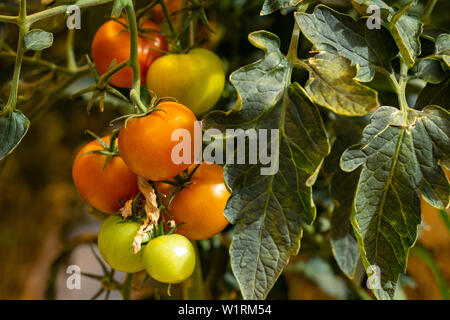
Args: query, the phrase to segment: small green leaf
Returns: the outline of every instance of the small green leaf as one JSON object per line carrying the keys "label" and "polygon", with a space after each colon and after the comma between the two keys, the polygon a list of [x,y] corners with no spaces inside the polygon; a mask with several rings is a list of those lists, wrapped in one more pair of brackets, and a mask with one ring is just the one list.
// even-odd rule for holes
{"label": "small green leaf", "polygon": [[30,124],[29,120],[26,117],[22,112],[16,110],[12,113],[7,113],[0,115],[0,160],[4,159],[8,155],[16,148],[23,138],[27,132]]}
{"label": "small green leaf", "polygon": [[364,31],[365,27],[364,23],[355,21],[350,16],[339,13],[323,5],[320,5],[315,8],[314,13],[310,14],[304,13],[296,13],[295,18],[303,33],[313,44],[317,49],[338,54],[351,60],[353,64],[359,66],[357,76],[357,80],[364,81],[369,81],[373,79],[375,71],[370,65],[369,56],[376,57],[375,53],[367,46],[364,37]]}
{"label": "small green leaf", "polygon": [[278,10],[297,6],[299,3],[303,1],[304,0],[265,0],[260,14],[263,15],[267,15],[272,13]]}
{"label": "small green leaf", "polygon": [[[260,163],[252,164],[226,164],[224,174],[225,180],[232,191],[232,195],[225,209],[225,215],[231,223],[236,224],[230,250],[231,266],[245,299],[261,299],[265,298],[291,257],[299,251],[303,223],[313,223],[316,212],[312,197],[312,187],[324,158],[329,153],[329,144],[319,111],[302,88],[297,84],[290,85],[290,74],[293,67],[279,49],[280,41],[275,35],[265,31],[251,33],[249,38],[253,45],[265,51],[265,56],[260,60],[235,71],[231,76],[231,81],[238,91],[239,97],[238,103],[232,111],[228,113],[218,111],[210,113],[204,120],[204,128],[230,129],[234,128],[247,129],[279,129],[279,137],[269,137],[268,146],[258,152],[267,151],[269,145],[277,162],[277,170],[272,170],[270,175],[261,175],[261,168],[266,167]],[[249,139],[246,139],[245,150],[249,150]],[[279,147],[274,150],[273,142]],[[229,135],[227,140],[236,138]]]}
{"label": "small green leaf", "polygon": [[303,33],[313,44],[316,49],[337,54],[350,60],[354,66],[358,65],[357,69],[356,80],[364,82],[368,82],[372,80],[375,74],[376,67],[383,67],[390,65],[390,61],[395,54],[392,48],[392,39],[389,37],[385,37],[386,33],[384,30],[372,30],[368,33],[365,21],[356,21],[351,17],[333,10],[323,5],[317,6],[312,14],[304,13],[296,13],[295,18]]}
{"label": "small green leaf", "polygon": [[443,69],[440,62],[434,59],[422,59],[414,66],[413,71],[417,77],[429,83],[437,84],[443,82],[446,78],[447,74]]}
{"label": "small green leaf", "polygon": [[372,111],[379,105],[376,91],[357,82],[354,79],[356,75],[356,68],[351,66],[351,62],[347,59],[333,53],[323,53],[309,59],[310,75],[306,88],[312,99],[318,104],[329,109],[338,114],[350,116],[359,116],[364,115]]}
{"label": "small green leaf", "polygon": [[378,299],[393,299],[399,275],[405,271],[409,251],[417,237],[417,226],[421,221],[419,190],[432,205],[448,204],[450,199],[450,190],[448,181],[440,178],[442,170],[439,166],[440,161],[447,162],[449,155],[448,138],[450,129],[448,112],[438,107],[427,107],[424,111],[410,110],[408,114],[408,126],[403,124],[405,114],[397,109],[390,107],[380,107],[373,115],[370,123],[364,130],[361,145],[348,149],[341,157],[341,169],[350,172],[362,165],[362,168],[354,201],[352,223],[360,247],[363,263],[368,273],[379,270],[368,277],[376,279],[373,290]]}
{"label": "small green leaf", "polygon": [[421,49],[419,38],[422,33],[422,23],[415,17],[410,16],[405,13],[407,8],[413,3],[410,1],[404,6],[401,7],[397,12],[391,7],[381,0],[352,0],[352,3],[356,10],[362,15],[366,15],[367,6],[374,5],[381,9],[383,13],[381,16],[385,25],[391,33],[396,43],[401,55],[410,68],[415,64],[415,59],[419,56]]}
{"label": "small green leaf", "polygon": [[53,42],[53,34],[49,32],[44,31],[40,29],[33,29],[26,34],[24,38],[25,46],[27,50],[40,51],[48,48],[52,46]]}
{"label": "small green leaf", "polygon": [[447,68],[450,68],[450,34],[446,33],[444,33],[439,35],[436,39],[435,46],[435,54],[441,58],[444,62],[446,64]]}

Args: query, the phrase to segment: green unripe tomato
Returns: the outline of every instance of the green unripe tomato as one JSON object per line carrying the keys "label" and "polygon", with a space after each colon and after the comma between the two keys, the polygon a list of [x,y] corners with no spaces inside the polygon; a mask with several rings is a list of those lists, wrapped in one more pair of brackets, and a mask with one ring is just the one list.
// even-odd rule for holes
{"label": "green unripe tomato", "polygon": [[173,97],[180,103],[188,107],[197,115],[203,114],[210,110],[217,102],[220,98],[225,85],[225,77],[223,65],[221,60],[214,52],[204,49],[194,49],[185,54],[170,54],[157,59],[151,66],[147,74],[147,85],[149,90],[154,92],[159,98],[166,97]]}
{"label": "green unripe tomato", "polygon": [[137,222],[125,220],[119,216],[114,215],[107,218],[103,223],[98,234],[98,247],[101,255],[106,262],[113,268],[122,272],[133,273],[138,272],[144,269],[144,266],[142,262],[142,250],[138,253],[134,255],[132,244],[135,236],[141,225]]}
{"label": "green unripe tomato", "polygon": [[195,251],[190,241],[184,236],[177,234],[170,235],[164,235],[151,240],[145,247],[143,255],[143,263],[148,274],[157,281],[165,283],[179,283],[189,278],[194,271],[196,262],[195,255]]}

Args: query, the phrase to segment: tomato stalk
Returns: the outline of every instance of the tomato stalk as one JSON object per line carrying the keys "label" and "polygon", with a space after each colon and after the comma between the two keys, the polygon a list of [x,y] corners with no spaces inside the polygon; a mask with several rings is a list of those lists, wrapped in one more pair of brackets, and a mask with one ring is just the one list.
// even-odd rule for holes
{"label": "tomato stalk", "polygon": [[15,109],[17,103],[18,91],[22,62],[26,49],[25,50],[24,38],[27,33],[29,29],[29,25],[26,20],[27,20],[27,13],[26,0],[21,0],[19,6],[19,15],[17,21],[19,28],[19,33],[17,51],[14,71],[10,95],[7,103],[3,111],[7,113],[12,113]]}
{"label": "tomato stalk", "polygon": [[130,34],[130,52],[129,65],[132,69],[133,73],[133,87],[130,93],[130,98],[135,104],[137,108],[140,113],[145,113],[148,111],[147,108],[142,101],[140,96],[141,88],[141,80],[140,67],[138,59],[138,28],[136,20],[136,16],[133,3],[131,0],[129,0],[125,8],[128,17],[128,21]]}

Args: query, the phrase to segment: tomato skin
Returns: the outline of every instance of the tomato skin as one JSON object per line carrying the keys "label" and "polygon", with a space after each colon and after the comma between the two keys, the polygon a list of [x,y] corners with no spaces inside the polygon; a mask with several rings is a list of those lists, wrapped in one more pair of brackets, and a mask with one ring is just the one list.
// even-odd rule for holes
{"label": "tomato skin", "polygon": [[[163,102],[156,107],[164,111],[157,110],[144,117],[134,118],[130,119],[125,126],[121,129],[118,140],[119,150],[122,157],[130,169],[138,175],[153,181],[169,180],[189,167],[194,160],[194,131],[196,119],[195,115],[186,107],[180,104],[173,102]],[[190,163],[186,163],[175,164],[172,160],[172,150],[180,141],[171,141],[172,133],[178,129],[184,129],[188,131],[191,137],[191,159]]]}
{"label": "tomato skin", "polygon": [[[98,72],[102,74],[107,72],[113,60],[116,59],[116,65],[121,63],[129,59],[130,53],[130,35],[129,31],[123,31],[126,27],[113,20],[108,21],[99,28],[94,37],[91,48],[92,57]],[[152,49],[167,51],[167,40],[162,34],[156,33],[148,33],[150,39],[140,36],[138,38],[138,59],[140,67],[141,77],[141,84],[144,85],[146,80],[146,76],[148,69],[155,59],[159,58],[163,54]],[[131,88],[133,83],[133,75],[131,67],[126,67],[113,75],[110,83],[115,86],[123,88]],[[153,22],[146,20],[141,27],[145,29],[149,29],[160,30],[160,28]],[[126,19],[119,19],[122,23],[127,24]]]}
{"label": "tomato skin", "polygon": [[204,49],[193,49],[187,54],[169,54],[156,60],[151,66],[147,74],[147,83],[148,89],[156,93],[158,97],[172,97],[192,110],[197,115],[203,114],[212,108],[220,98],[225,85],[225,76],[222,62],[219,57],[211,51]]}
{"label": "tomato skin", "polygon": [[151,240],[145,247],[143,251],[143,263],[148,274],[157,281],[164,283],[178,283],[184,281],[190,277],[194,271],[196,262],[195,255],[195,251],[191,243],[186,237],[176,234],[164,235]]}
{"label": "tomato skin", "polygon": [[144,269],[144,266],[142,262],[142,255],[143,251],[141,250],[136,254],[133,253],[133,248],[132,246],[134,238],[141,225],[137,222],[124,220],[121,216],[114,215],[107,218],[103,223],[98,234],[98,247],[102,257],[110,266],[116,270],[123,272],[132,273],[138,272]]}
{"label": "tomato skin", "polygon": [[[126,201],[139,192],[137,181],[137,177],[127,166],[120,156],[115,156],[109,161],[107,166],[103,169],[106,159],[106,155],[96,154],[82,154],[97,150],[104,150],[99,141],[94,140],[83,147],[77,155],[74,161],[72,169],[72,175],[75,186],[85,201],[95,208],[106,213],[113,213],[118,211],[121,207],[120,200]],[[108,144],[111,142],[108,136],[101,139]]]}
{"label": "tomato skin", "polygon": [[[187,186],[177,193],[170,204],[169,210],[173,214],[176,224],[182,224],[177,227],[175,232],[193,240],[200,240],[207,239],[221,232],[228,224],[223,212],[230,195],[223,181],[223,169],[220,165],[212,164],[202,163],[195,172],[191,180],[194,183]],[[165,183],[158,183],[157,188],[158,192],[165,194],[165,206],[175,187]]]}

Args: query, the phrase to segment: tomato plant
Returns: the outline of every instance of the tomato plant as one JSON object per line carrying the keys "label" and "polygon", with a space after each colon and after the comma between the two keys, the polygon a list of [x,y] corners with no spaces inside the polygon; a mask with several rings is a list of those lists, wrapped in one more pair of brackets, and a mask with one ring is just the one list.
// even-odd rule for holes
{"label": "tomato plant", "polygon": [[122,207],[123,203],[138,193],[137,177],[127,166],[121,157],[113,154],[109,155],[104,154],[98,153],[106,148],[109,149],[110,137],[108,136],[98,140],[94,140],[83,147],[76,156],[73,164],[72,173],[74,184],[83,198],[92,206],[101,211],[108,213],[112,213],[116,212]]}
{"label": "tomato plant", "polygon": [[[169,295],[185,299],[285,299],[290,298],[379,299],[449,299],[450,234],[449,211],[450,127],[449,101],[450,39],[449,2],[432,0],[402,1],[372,0],[333,1],[297,0],[179,0],[122,0],[36,1],[5,1],[0,6],[0,157],[0,205],[2,216],[0,244],[0,274],[9,275],[0,281],[0,294],[15,289],[17,297],[26,297],[30,281],[18,280],[19,276],[38,269],[60,249],[48,276],[46,296],[55,299],[62,268],[75,248],[87,244],[98,244],[103,275],[81,273],[102,283],[95,297],[118,290],[125,299],[169,299]],[[111,133],[84,146],[74,158],[84,130]],[[71,236],[86,229],[99,227],[94,218],[102,223],[97,235]],[[18,252],[30,258],[22,264],[10,257]],[[115,270],[128,273],[123,281],[116,280]],[[40,227],[25,228],[23,220]]]}
{"label": "tomato plant", "polygon": [[157,60],[150,68],[147,75],[147,83],[149,89],[161,97],[174,97],[181,103],[187,106],[197,115],[201,115],[210,110],[217,102],[221,96],[224,86],[225,80],[225,76],[222,62],[219,57],[209,50],[203,49],[194,49],[186,54],[169,54]]}
{"label": "tomato plant", "polygon": [[145,247],[143,253],[143,263],[148,274],[155,279],[164,283],[178,283],[184,281],[190,277],[194,271],[196,261],[194,248],[188,239],[181,235],[175,234],[170,235],[164,235],[151,240]]}
{"label": "tomato plant", "polygon": [[[113,20],[108,21],[98,29],[92,42],[92,49],[91,49],[93,61],[97,70],[101,74],[106,74],[114,60],[117,66],[118,65],[128,60],[130,56],[130,34],[127,28],[127,23],[125,19],[119,19],[118,21]],[[167,40],[160,32],[160,28],[154,23],[148,20],[144,20],[144,22],[139,26],[143,32],[138,38],[138,60],[142,76],[142,84],[145,84],[145,76],[151,64],[167,50]],[[118,87],[125,88],[132,88],[133,76],[131,67],[127,67],[115,73],[111,78],[110,83]],[[145,30],[154,30],[154,32],[149,32]]]}
{"label": "tomato plant", "polygon": [[230,194],[226,188],[223,179],[223,170],[221,166],[216,164],[212,164],[202,163],[198,168],[192,167],[195,171],[190,180],[190,184],[186,186],[180,191],[175,193],[176,187],[166,183],[158,183],[157,190],[165,195],[164,202],[166,206],[170,211],[173,216],[178,227],[176,232],[190,239],[197,240],[207,239],[221,232],[228,224],[223,212]]}

